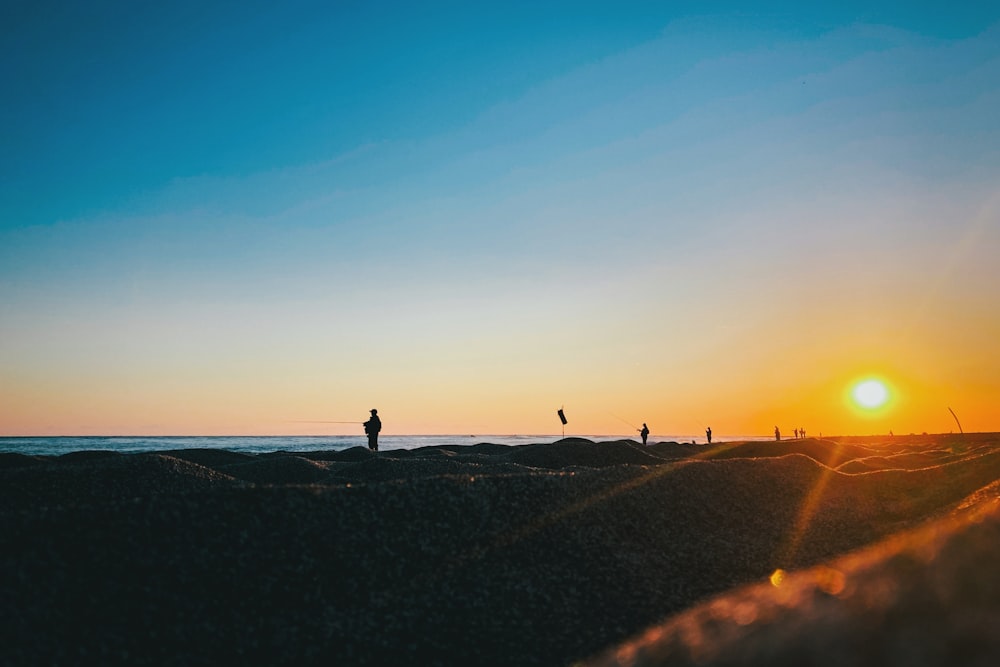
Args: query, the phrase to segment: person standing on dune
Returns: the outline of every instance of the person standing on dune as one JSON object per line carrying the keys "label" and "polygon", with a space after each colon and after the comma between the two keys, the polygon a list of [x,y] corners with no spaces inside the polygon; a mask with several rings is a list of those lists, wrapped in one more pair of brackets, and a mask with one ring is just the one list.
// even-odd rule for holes
{"label": "person standing on dune", "polygon": [[712,431],[711,427],[707,427],[706,430],[706,434],[707,444],[711,445],[712,441]]}
{"label": "person standing on dune", "polygon": [[371,452],[378,452],[378,436],[382,425],[380,419],[377,414],[377,409],[370,409],[371,417],[368,421],[364,422],[364,428],[368,438],[368,445]]}
{"label": "person standing on dune", "polygon": [[640,429],[640,433],[644,447],[647,443],[647,439],[650,432],[646,423],[643,423],[642,429]]}

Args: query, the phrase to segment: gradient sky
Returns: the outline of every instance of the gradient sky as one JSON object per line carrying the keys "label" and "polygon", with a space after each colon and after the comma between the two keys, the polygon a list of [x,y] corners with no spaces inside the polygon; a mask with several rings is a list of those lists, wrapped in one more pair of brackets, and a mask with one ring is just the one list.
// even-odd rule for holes
{"label": "gradient sky", "polygon": [[[378,406],[387,433],[559,433],[555,410],[565,405],[569,434],[616,434],[645,420],[654,434],[761,434],[803,426],[812,434],[940,432],[955,429],[950,406],[968,431],[1000,431],[1000,5],[848,2],[808,11],[797,3],[623,3],[403,3],[201,2],[7,2],[0,18],[0,435],[357,433],[358,427],[298,423],[309,420],[360,420]],[[871,412],[849,404],[851,383],[874,375],[890,386],[890,404]]]}

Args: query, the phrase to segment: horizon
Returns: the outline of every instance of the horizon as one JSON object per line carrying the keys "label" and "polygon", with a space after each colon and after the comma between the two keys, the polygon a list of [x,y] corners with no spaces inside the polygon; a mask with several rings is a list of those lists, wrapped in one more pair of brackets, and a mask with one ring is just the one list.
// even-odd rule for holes
{"label": "horizon", "polygon": [[18,5],[0,28],[0,68],[9,89],[0,124],[0,437],[115,437],[306,435],[287,423],[360,418],[377,405],[389,431],[413,434],[536,433],[559,427],[555,411],[564,406],[573,431],[615,434],[623,421],[681,433],[769,433],[775,425],[817,433],[940,433],[1000,431],[1000,262],[1000,6],[960,6],[940,12],[900,2],[849,2],[815,8],[768,1],[749,11],[735,3],[516,3],[473,7],[451,2],[330,7],[297,0],[271,8],[186,0],[157,8],[112,1],[95,7]]}
{"label": "horizon", "polygon": [[[365,434],[332,434],[328,433],[294,434],[286,433],[264,434],[237,433],[221,434],[150,434],[133,433],[112,435],[104,434],[71,435],[67,434],[33,435],[0,435],[0,439],[35,439],[58,438],[74,439],[183,438],[191,439],[204,438],[350,438],[365,439]],[[535,433],[483,433],[479,434],[457,433],[381,433],[380,441],[386,438],[474,438],[487,437],[510,438],[536,438],[578,439],[601,438],[641,439],[625,433],[589,433],[585,434]],[[783,430],[780,442],[799,440],[832,440],[840,438],[892,438],[958,436],[978,436],[999,433],[991,431],[943,432],[878,433],[834,434],[808,434],[804,437],[797,437],[790,433],[786,435]],[[716,434],[713,429],[713,444],[726,441],[737,441],[746,438],[774,441],[774,434],[732,434],[726,433]],[[657,438],[680,437],[705,440],[705,433],[668,433],[660,434],[650,433],[649,440],[653,443]]]}

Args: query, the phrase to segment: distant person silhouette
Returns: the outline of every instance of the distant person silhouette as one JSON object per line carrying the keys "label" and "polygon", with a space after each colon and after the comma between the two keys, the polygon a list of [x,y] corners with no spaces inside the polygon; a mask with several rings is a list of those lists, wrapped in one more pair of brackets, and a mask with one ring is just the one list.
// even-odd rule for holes
{"label": "distant person silhouette", "polygon": [[712,442],[712,431],[711,427],[707,427],[706,432],[707,444],[711,444]]}
{"label": "distant person silhouette", "polygon": [[647,444],[647,439],[650,432],[646,423],[643,423],[643,427],[640,431],[641,439],[642,437],[642,442],[644,446]]}
{"label": "distant person silhouette", "polygon": [[378,435],[382,426],[380,419],[377,414],[377,409],[370,409],[371,417],[368,421],[364,422],[364,428],[368,438],[368,446],[371,451],[376,452],[378,451]]}
{"label": "distant person silhouette", "polygon": [[799,429],[799,433],[801,438],[804,439],[806,438],[806,433],[805,429],[800,427]]}
{"label": "distant person silhouette", "polygon": [[774,430],[775,440],[779,442],[781,438],[780,434],[780,430],[778,426],[775,426]]}

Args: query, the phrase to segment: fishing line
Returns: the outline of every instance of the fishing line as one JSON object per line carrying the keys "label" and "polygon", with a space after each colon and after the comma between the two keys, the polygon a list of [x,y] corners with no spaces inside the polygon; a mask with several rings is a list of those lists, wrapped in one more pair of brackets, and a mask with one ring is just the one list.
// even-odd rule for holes
{"label": "fishing line", "polygon": [[642,430],[630,422],[609,411],[608,414],[614,417],[620,421],[630,426],[637,431],[641,431]]}
{"label": "fishing line", "polygon": [[328,421],[306,420],[287,420],[291,423],[302,423],[325,424],[362,424],[365,422],[355,421]]}

